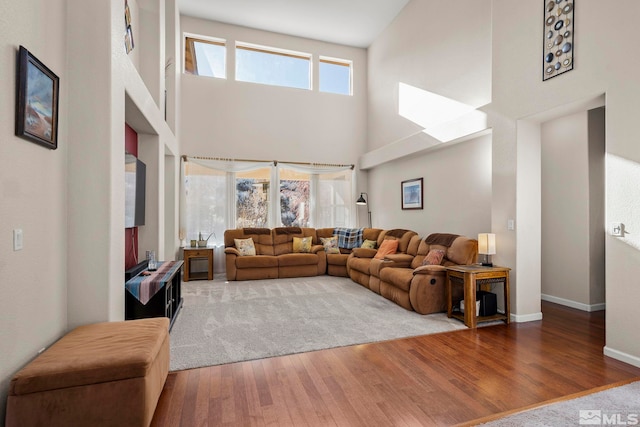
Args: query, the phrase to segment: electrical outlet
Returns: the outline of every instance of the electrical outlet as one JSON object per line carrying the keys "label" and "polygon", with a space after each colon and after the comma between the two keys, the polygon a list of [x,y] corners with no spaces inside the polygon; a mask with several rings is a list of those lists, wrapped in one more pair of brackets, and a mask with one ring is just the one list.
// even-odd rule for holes
{"label": "electrical outlet", "polygon": [[23,230],[21,229],[14,229],[13,232],[13,250],[15,251],[22,250],[23,248]]}

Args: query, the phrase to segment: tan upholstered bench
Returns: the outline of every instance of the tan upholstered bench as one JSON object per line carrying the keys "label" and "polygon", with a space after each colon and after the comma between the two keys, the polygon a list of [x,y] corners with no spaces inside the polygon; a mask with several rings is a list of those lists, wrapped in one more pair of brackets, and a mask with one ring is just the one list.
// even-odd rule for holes
{"label": "tan upholstered bench", "polygon": [[21,370],[12,378],[7,401],[6,427],[46,426],[149,426],[168,373],[170,360],[169,349],[169,318],[151,318],[119,322],[105,322],[78,327],[63,337]]}

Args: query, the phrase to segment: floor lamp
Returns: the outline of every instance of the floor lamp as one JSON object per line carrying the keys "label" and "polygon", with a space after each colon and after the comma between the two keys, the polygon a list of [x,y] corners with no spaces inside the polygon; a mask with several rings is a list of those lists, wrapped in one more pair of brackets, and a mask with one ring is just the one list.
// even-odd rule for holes
{"label": "floor lamp", "polygon": [[[368,193],[364,192],[361,192],[359,197],[356,202],[356,205],[363,206],[367,206],[368,216],[368,222],[369,228],[372,228],[371,211],[368,206],[368,200],[367,202],[368,197]],[[366,199],[365,197],[366,194]]]}

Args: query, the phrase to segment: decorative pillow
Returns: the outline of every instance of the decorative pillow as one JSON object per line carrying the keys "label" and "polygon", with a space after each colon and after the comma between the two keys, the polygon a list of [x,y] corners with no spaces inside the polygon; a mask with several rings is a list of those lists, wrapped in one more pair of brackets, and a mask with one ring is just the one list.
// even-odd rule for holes
{"label": "decorative pillow", "polygon": [[440,249],[433,249],[428,252],[428,253],[423,260],[422,265],[440,265],[442,261],[445,254],[445,251]]}
{"label": "decorative pillow", "polygon": [[337,236],[332,236],[334,237],[326,238],[320,238],[322,245],[323,243],[324,249],[326,254],[339,254],[340,252],[338,245],[338,241]]}
{"label": "decorative pillow", "polygon": [[377,244],[378,243],[374,240],[370,240],[366,239],[361,246],[363,248],[375,249]]}
{"label": "decorative pillow", "polygon": [[378,249],[376,254],[373,258],[380,259],[384,259],[385,256],[389,254],[396,254],[399,242],[398,240],[394,240],[388,239],[389,240],[384,240]]}
{"label": "decorative pillow", "polygon": [[311,248],[312,238],[313,237],[310,236],[302,238],[297,237],[293,237],[293,253],[311,253]]}
{"label": "decorative pillow", "polygon": [[255,256],[256,254],[255,246],[252,238],[248,238],[246,239],[234,239],[235,247],[239,251],[241,256]]}

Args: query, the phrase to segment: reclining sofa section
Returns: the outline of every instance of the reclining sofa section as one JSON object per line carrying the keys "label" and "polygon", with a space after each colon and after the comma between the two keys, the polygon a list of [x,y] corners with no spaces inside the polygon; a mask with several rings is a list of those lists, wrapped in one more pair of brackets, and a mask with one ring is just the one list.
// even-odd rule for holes
{"label": "reclining sofa section", "polygon": [[[323,246],[319,244],[315,228],[285,227],[271,228],[250,228],[226,230],[224,236],[227,280],[248,280],[313,276],[325,274],[326,270],[326,256]],[[235,246],[235,239],[247,239],[252,238],[255,247],[256,255],[252,256],[242,256]],[[302,238],[307,237],[312,237],[312,245],[309,253],[296,253],[293,249],[293,243],[294,237]]]}

